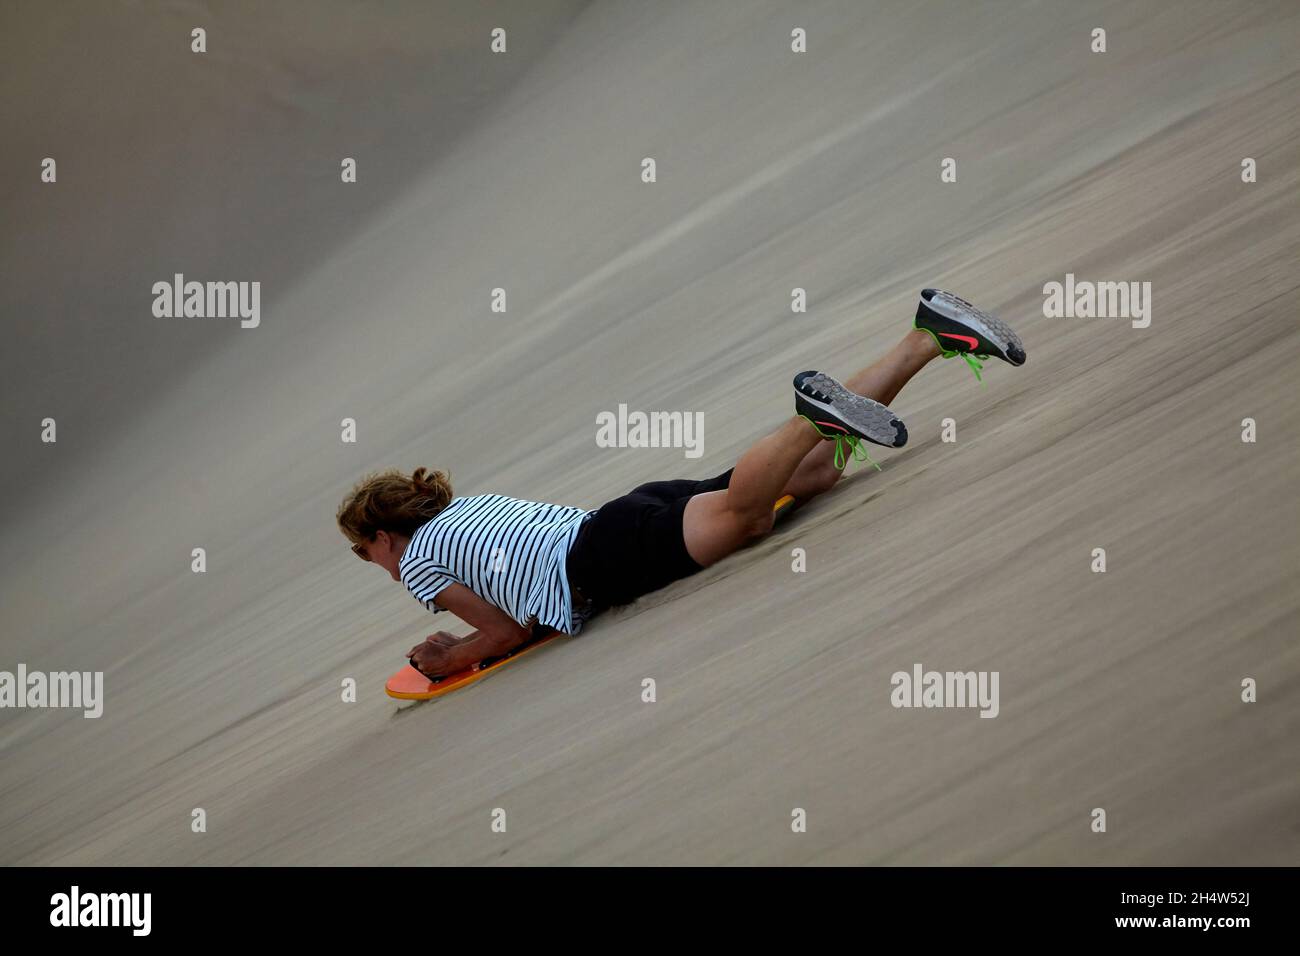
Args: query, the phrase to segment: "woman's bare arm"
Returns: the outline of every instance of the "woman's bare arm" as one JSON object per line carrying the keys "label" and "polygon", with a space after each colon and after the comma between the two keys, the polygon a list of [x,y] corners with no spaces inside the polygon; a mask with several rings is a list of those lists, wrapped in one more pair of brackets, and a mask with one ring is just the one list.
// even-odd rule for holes
{"label": "woman's bare arm", "polygon": [[486,658],[508,653],[531,636],[531,629],[520,625],[502,610],[490,604],[465,585],[453,584],[438,593],[434,602],[476,628],[475,632],[460,639],[441,631],[407,653],[415,667],[428,676],[444,675],[464,669]]}

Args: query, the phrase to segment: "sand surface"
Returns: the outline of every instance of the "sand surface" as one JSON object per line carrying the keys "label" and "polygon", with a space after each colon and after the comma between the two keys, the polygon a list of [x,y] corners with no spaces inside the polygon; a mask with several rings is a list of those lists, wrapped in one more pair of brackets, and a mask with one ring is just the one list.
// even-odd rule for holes
{"label": "sand surface", "polygon": [[[1294,864],[1300,861],[1300,548],[1297,287],[1300,283],[1300,6],[1277,3],[842,3],[390,5],[367,14],[348,4],[189,6],[8,4],[0,16],[5,354],[1,668],[104,671],[105,713],[0,710],[0,864]],[[807,367],[846,376],[898,340],[925,284],[959,293],[1018,327],[1030,355],[1023,370],[991,362],[981,387],[958,361],[931,366],[892,403],[913,437],[817,500],[757,547],[595,623],[441,702],[399,707],[382,688],[410,644],[449,622],[349,555],[332,513],[355,478],[383,465],[444,467],[461,493],[491,491],[591,508],[647,479],[713,476],[790,411],[790,375]],[[262,282],[262,323],[153,318],[150,285],[172,276]],[[1000,713],[892,708],[889,675],[914,666],[1000,673]],[[618,408],[705,412],[704,451],[597,448],[595,418]],[[1152,283],[1152,321],[1044,317],[1042,287],[1065,277]],[[487,53],[488,29],[509,28],[507,56]],[[189,29],[209,24],[209,53],[189,53]],[[358,157],[360,182],[339,183],[340,157]],[[58,185],[37,181],[42,157],[59,159]],[[808,30],[809,53],[789,52],[791,28]],[[58,420],[58,444],[39,442],[43,417]],[[957,183],[939,182],[942,158],[957,159]],[[644,156],[657,159],[658,183],[639,181]],[[808,290],[808,312],[791,314],[792,288]],[[508,289],[507,314],[488,310],[496,286]],[[1095,26],[1108,30],[1107,53],[1088,50]],[[358,421],[357,443],[339,441],[341,419]],[[190,572],[194,547],[207,549],[207,573]],[[1258,182],[1241,182],[1242,158],[1257,160]],[[805,549],[808,572],[791,573],[791,549]],[[807,810],[807,833],[791,833],[792,809]],[[1240,701],[1245,677],[1258,681],[1258,703]],[[206,810],[207,833],[190,832],[193,808]],[[1090,571],[1093,549],[1106,548],[1107,573]],[[1107,810],[1107,833],[1090,832],[1095,807]]]}

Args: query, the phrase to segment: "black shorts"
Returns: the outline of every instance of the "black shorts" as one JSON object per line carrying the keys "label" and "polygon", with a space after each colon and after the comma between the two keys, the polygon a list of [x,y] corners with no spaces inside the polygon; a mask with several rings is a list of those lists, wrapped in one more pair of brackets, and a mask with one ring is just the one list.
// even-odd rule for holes
{"label": "black shorts", "polygon": [[683,534],[683,514],[688,500],[694,495],[728,488],[732,472],[731,468],[720,476],[702,481],[682,480],[651,482],[605,504],[586,520],[566,558],[570,585],[578,590],[574,603],[587,599],[598,609],[633,602],[641,596],[703,569],[687,552]]}

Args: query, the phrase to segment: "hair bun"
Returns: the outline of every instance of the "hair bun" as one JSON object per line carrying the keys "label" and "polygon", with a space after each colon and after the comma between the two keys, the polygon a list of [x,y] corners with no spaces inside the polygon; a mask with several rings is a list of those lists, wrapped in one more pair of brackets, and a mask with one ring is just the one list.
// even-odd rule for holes
{"label": "hair bun", "polygon": [[440,507],[444,506],[451,500],[452,490],[449,478],[444,472],[421,467],[416,469],[411,478],[412,487],[415,493],[432,499]]}

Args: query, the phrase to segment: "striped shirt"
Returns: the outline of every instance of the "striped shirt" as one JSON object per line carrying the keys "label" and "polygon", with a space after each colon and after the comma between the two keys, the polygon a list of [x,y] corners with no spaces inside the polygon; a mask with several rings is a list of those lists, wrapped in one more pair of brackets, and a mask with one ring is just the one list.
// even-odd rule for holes
{"label": "striped shirt", "polygon": [[530,620],[566,633],[577,634],[585,618],[574,613],[566,569],[566,557],[585,518],[593,512],[583,509],[517,499],[491,493],[453,499],[440,513],[416,530],[399,562],[399,577],[414,597],[434,613],[445,610],[434,603],[434,598],[450,584],[461,583],[526,627]]}

